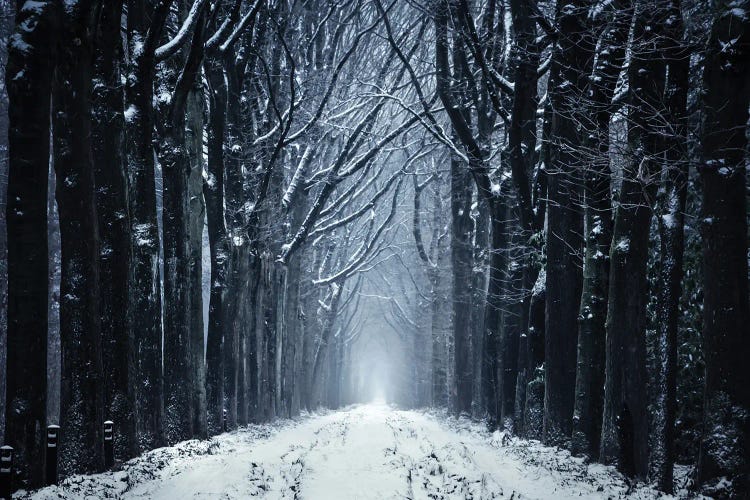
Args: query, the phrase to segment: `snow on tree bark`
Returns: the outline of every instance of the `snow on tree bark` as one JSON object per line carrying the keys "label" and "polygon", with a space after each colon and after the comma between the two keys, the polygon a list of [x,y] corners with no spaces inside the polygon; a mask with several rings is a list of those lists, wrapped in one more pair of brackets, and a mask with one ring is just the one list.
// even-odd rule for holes
{"label": "snow on tree bark", "polygon": [[657,316],[660,320],[657,327],[657,370],[654,388],[656,399],[655,410],[652,421],[651,456],[651,468],[661,490],[671,493],[674,487],[675,439],[675,425],[677,409],[677,397],[676,390],[678,334],[680,315],[679,305],[682,292],[684,249],[684,229],[689,169],[687,143],[687,109],[690,62],[690,52],[684,40],[684,27],[679,0],[664,1],[662,7],[666,9],[667,21],[663,39],[661,43],[667,74],[664,98],[664,118],[670,125],[663,137],[659,148],[664,170],[657,217],[660,240],[659,287],[657,294]]}
{"label": "snow on tree bark", "polygon": [[636,4],[631,62],[628,69],[628,114],[627,157],[622,170],[622,180],[615,212],[610,258],[609,296],[606,325],[606,342],[605,389],[600,458],[604,463],[615,464],[626,475],[645,479],[648,472],[648,428],[645,330],[646,326],[646,307],[648,299],[647,262],[649,247],[649,228],[656,191],[656,176],[653,156],[656,152],[658,132],[655,115],[664,87],[664,74],[655,41],[658,35],[658,27],[663,26],[663,9],[651,2],[642,1]]}
{"label": "snow on tree bark", "polygon": [[20,5],[16,15],[16,26],[9,43],[8,60],[5,74],[9,100],[8,162],[8,185],[6,215],[8,246],[7,347],[5,415],[5,442],[14,447],[19,478],[31,487],[40,486],[43,481],[44,429],[46,420],[47,314],[48,263],[47,242],[47,183],[50,153],[50,99],[52,81],[54,45],[58,24],[54,1]]}
{"label": "snow on tree bark", "polygon": [[593,1],[583,0],[558,4],[556,19],[559,35],[553,54],[551,73],[548,85],[552,112],[549,150],[547,222],[546,253],[545,398],[544,429],[546,443],[557,445],[567,444],[571,437],[575,389],[577,330],[582,283],[581,269],[582,265],[583,230],[581,178],[581,167],[578,155],[573,152],[582,139],[578,124],[578,115],[585,90],[586,78],[592,67],[596,40],[590,35],[588,17]]}
{"label": "snow on tree bark", "polygon": [[136,456],[139,452],[136,432],[135,393],[138,389],[135,382],[134,334],[128,309],[131,257],[131,229],[129,211],[128,185],[124,157],[124,121],[123,110],[121,21],[123,1],[118,0],[101,11],[97,28],[92,103],[92,140],[98,223],[100,242],[100,307],[104,376],[105,420],[115,421],[114,450],[116,459],[124,461]]}
{"label": "snow on tree bark", "polygon": [[77,472],[99,472],[104,465],[103,454],[104,393],[100,320],[99,263],[100,255],[92,144],[91,96],[92,92],[96,2],[81,1],[67,6],[66,10],[57,12],[62,26],[52,99],[54,165],[57,177],[56,194],[60,224],[62,267],[60,294],[61,380],[61,406],[60,467],[63,476]]}
{"label": "snow on tree bark", "polygon": [[159,238],[156,209],[155,166],[153,143],[154,113],[153,106],[153,87],[155,76],[154,50],[168,12],[170,2],[162,2],[148,12],[145,0],[127,0],[128,60],[125,89],[125,147],[128,170],[133,253],[129,309],[135,338],[137,385],[137,430],[141,452],[164,444],[163,423],[164,407],[163,396],[161,299],[159,269]]}
{"label": "snow on tree bark", "polygon": [[747,271],[746,170],[745,152],[747,147],[746,130],[750,92],[750,1],[716,2],[714,10],[714,19],[707,51],[703,82],[704,86],[702,136],[703,160],[699,168],[703,185],[702,227],[703,243],[704,316],[703,339],[706,364],[705,380],[703,430],[699,454],[697,477],[707,492],[721,498],[730,498],[744,494],[750,489],[750,382],[750,365],[746,362],[750,348]]}
{"label": "snow on tree bark", "polygon": [[571,445],[572,452],[590,457],[598,457],[601,432],[601,420],[603,401],[607,302],[608,298],[609,256],[612,234],[612,217],[610,151],[610,122],[612,114],[611,102],[625,57],[625,44],[630,26],[631,11],[618,3],[612,11],[598,14],[605,19],[595,19],[595,25],[603,28],[595,65],[588,83],[587,99],[584,104],[591,114],[590,118],[581,120],[587,135],[583,142],[592,158],[584,170],[585,214],[585,246],[582,290],[579,317],[575,395]]}

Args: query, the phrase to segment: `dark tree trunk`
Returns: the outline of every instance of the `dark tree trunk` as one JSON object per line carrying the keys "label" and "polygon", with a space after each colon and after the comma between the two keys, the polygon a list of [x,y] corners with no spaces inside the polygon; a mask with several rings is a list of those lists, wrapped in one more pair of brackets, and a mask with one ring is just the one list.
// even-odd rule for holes
{"label": "dark tree trunk", "polygon": [[[745,153],[747,149],[746,127],[750,94],[750,2],[744,0],[740,2],[718,2],[705,61],[703,106],[704,118],[702,143],[704,158],[700,170],[703,187],[703,249],[704,323],[703,337],[706,368],[705,377],[703,432],[698,463],[698,480],[709,492],[725,498],[738,498],[750,490],[750,367],[747,358],[750,348],[748,297],[746,175]],[[729,490],[712,489],[726,483],[721,477],[729,478],[732,486]]]}
{"label": "dark tree trunk", "polygon": [[5,413],[5,442],[15,449],[18,477],[26,487],[36,487],[43,484],[46,407],[48,264],[47,219],[47,183],[50,153],[50,101],[54,52],[58,18],[52,1],[40,3],[36,9],[22,9],[16,13],[16,42],[9,45],[6,79],[9,101],[9,162],[6,216],[8,249],[7,349]]}
{"label": "dark tree trunk", "polygon": [[[524,253],[526,249],[521,246],[521,233],[514,217],[517,212],[512,206],[507,206],[504,218],[505,224],[506,239],[508,246],[506,252],[506,267],[504,271],[503,302],[500,354],[500,372],[498,379],[501,385],[499,390],[500,420],[503,429],[515,434],[515,403],[518,368],[519,344],[524,315],[522,310],[525,304],[524,297],[525,292],[522,281],[524,272],[522,265]],[[511,199],[512,195],[508,188],[506,196]]]}
{"label": "dark tree trunk", "polygon": [[541,271],[531,293],[529,308],[528,352],[529,378],[526,388],[523,422],[524,434],[527,439],[542,439],[543,431],[544,376],[542,367],[545,359],[545,307],[546,293],[544,288],[546,280],[545,273]]}
{"label": "dark tree trunk", "polygon": [[193,404],[198,382],[194,379],[192,335],[191,328],[191,284],[189,224],[190,219],[189,210],[190,204],[188,180],[191,174],[191,165],[185,131],[188,100],[200,69],[203,57],[203,13],[199,15],[192,42],[182,68],[164,68],[167,73],[180,71],[174,82],[174,90],[168,103],[161,108],[157,151],[162,169],[163,182],[164,284],[164,356],[169,362],[164,365],[165,412],[166,436],[168,443],[173,443],[188,439],[193,436]]}
{"label": "dark tree trunk", "polygon": [[333,336],[334,323],[337,312],[342,290],[339,285],[335,284],[330,286],[331,292],[330,303],[326,311],[321,330],[321,338],[314,360],[312,372],[312,388],[313,408],[325,403],[324,398],[324,389],[325,385],[324,372],[329,356],[335,356],[335,340]]}
{"label": "dark tree trunk", "polygon": [[99,286],[99,242],[91,136],[91,98],[93,75],[93,54],[96,2],[80,2],[72,10],[59,13],[63,28],[60,42],[53,97],[54,163],[57,178],[56,193],[60,224],[62,267],[60,296],[61,380],[61,422],[64,426],[60,438],[60,467],[63,474],[99,472],[103,466],[102,436],[104,409],[104,392],[102,366],[102,339],[100,331]]}
{"label": "dark tree trunk", "polygon": [[[452,297],[454,379],[451,386],[452,408],[457,413],[470,413],[472,402],[472,382],[473,372],[471,350],[471,281],[472,267],[471,231],[472,227],[470,214],[472,198],[471,175],[482,177],[480,171],[484,170],[483,160],[484,156],[472,134],[470,111],[467,107],[470,89],[470,72],[463,43],[460,38],[455,40],[452,48],[453,76],[449,59],[448,22],[449,14],[458,15],[458,3],[447,0],[438,4],[435,19],[436,34],[435,53],[438,93],[449,114],[453,130],[454,142],[460,142],[469,154],[469,166],[453,152],[451,157],[451,262],[453,277]],[[479,193],[484,196],[488,193]]]}
{"label": "dark tree trunk", "polygon": [[163,399],[161,301],[159,267],[159,235],[157,223],[154,151],[153,144],[153,106],[154,50],[167,13],[163,3],[153,10],[149,24],[146,3],[142,0],[128,0],[128,46],[130,50],[125,100],[126,150],[130,189],[129,193],[133,247],[130,296],[130,316],[135,337],[136,369],[136,384],[139,389],[136,399],[137,430],[141,451],[161,446],[164,442],[163,425],[164,404]]}
{"label": "dark tree trunk", "polygon": [[443,254],[445,250],[441,248],[438,255],[438,267],[430,271],[434,276],[430,281],[433,287],[433,299],[431,307],[431,347],[432,351],[431,368],[431,404],[435,407],[446,407],[449,403],[449,395],[447,381],[446,366],[448,361],[445,330],[448,319],[444,314],[447,300],[445,296],[443,280],[441,275],[440,264],[445,261]]}
{"label": "dark tree trunk", "polygon": [[573,453],[595,458],[599,452],[604,386],[606,323],[609,271],[609,256],[612,234],[612,220],[611,181],[609,147],[610,120],[612,113],[611,102],[625,56],[625,44],[630,26],[630,10],[618,4],[602,38],[596,66],[588,84],[588,99],[585,104],[592,117],[581,122],[588,135],[585,143],[593,156],[584,171],[585,211],[585,250],[583,270],[583,284],[579,318],[575,396],[571,449]]}
{"label": "dark tree trunk", "polygon": [[226,128],[224,162],[224,182],[229,251],[228,256],[227,293],[224,300],[225,335],[224,340],[224,405],[227,411],[228,428],[234,428],[237,424],[237,400],[239,392],[245,389],[240,386],[240,360],[239,355],[242,332],[240,316],[243,312],[244,294],[248,284],[249,242],[244,205],[243,174],[243,163],[247,158],[247,145],[243,136],[241,119],[244,64],[236,64],[234,51],[224,55],[224,71],[227,87]]}
{"label": "dark tree trunk", "polygon": [[92,141],[94,161],[94,178],[96,185],[96,204],[100,240],[100,300],[103,364],[106,370],[104,381],[105,419],[115,422],[114,454],[118,460],[128,460],[139,453],[136,431],[135,400],[136,396],[134,342],[128,309],[131,257],[131,230],[129,212],[128,186],[124,160],[124,131],[122,74],[121,67],[122,56],[121,15],[124,1],[116,0],[101,11],[96,37],[95,76],[101,83],[93,88]]}
{"label": "dark tree trunk", "polygon": [[59,217],[55,196],[56,190],[56,177],[54,167],[50,165],[47,188],[48,193],[47,206],[47,232],[49,273],[48,288],[48,304],[47,308],[48,322],[47,347],[47,422],[60,422],[61,362],[60,339],[60,296],[61,266],[61,249]]}
{"label": "dark tree trunk", "polygon": [[205,63],[205,71],[209,85],[208,148],[207,177],[203,187],[207,217],[207,225],[211,256],[211,281],[207,340],[206,345],[206,390],[208,430],[210,436],[221,432],[224,395],[224,335],[225,327],[222,317],[224,312],[226,295],[226,279],[229,254],[224,204],[224,152],[223,147],[227,101],[225,80],[219,60],[211,58]]}
{"label": "dark tree trunk", "polygon": [[455,381],[452,390],[455,411],[459,413],[471,413],[472,375],[470,322],[471,316],[471,292],[470,288],[472,268],[471,227],[470,209],[471,205],[471,178],[466,166],[457,158],[451,158],[451,264],[453,272],[453,322]]}
{"label": "dark tree trunk", "polygon": [[491,204],[491,247],[489,265],[489,278],[487,296],[487,304],[485,310],[485,343],[483,347],[484,354],[482,360],[482,378],[484,403],[492,428],[499,423],[501,401],[500,397],[501,389],[501,380],[497,379],[500,374],[500,365],[501,323],[503,300],[503,281],[506,267],[505,250],[507,246],[507,234],[505,226],[505,219],[506,211],[503,203],[499,202]]}
{"label": "dark tree trunk", "polygon": [[[508,144],[506,151],[515,188],[516,216],[520,222],[522,241],[531,241],[534,233],[539,231],[542,225],[534,216],[531,183],[531,178],[535,161],[535,149],[537,129],[537,118],[538,96],[537,90],[540,49],[530,3],[519,0],[509,2],[515,36],[511,61],[515,82],[511,105],[511,119],[508,130]],[[527,387],[534,375],[534,371],[543,361],[543,355],[536,365],[530,360],[530,341],[533,336],[543,333],[543,300],[541,321],[536,334],[532,329],[528,311],[531,305],[530,289],[536,280],[538,270],[531,255],[537,251],[532,243],[523,246],[530,255],[523,259],[523,312],[520,325],[523,330],[518,343],[517,374],[513,382],[516,388],[515,401],[515,421],[522,423],[518,427],[525,428],[527,392]],[[542,223],[544,210],[537,207]],[[543,385],[535,383],[534,387],[543,391]]]}
{"label": "dark tree trunk", "polygon": [[[8,167],[8,133],[9,129],[8,114],[8,97],[6,85],[0,95],[0,154],[0,375],[0,404],[0,431],[0,442],[4,442],[5,416],[6,355],[7,329],[7,231],[6,218]],[[13,32],[15,20],[15,5],[10,2],[4,2],[0,7],[0,37],[8,39]],[[0,81],[5,82],[5,71],[7,66],[8,44],[6,43],[0,49]]]}
{"label": "dark tree trunk", "polygon": [[189,92],[187,106],[186,146],[191,168],[188,181],[188,222],[190,258],[190,293],[189,297],[190,321],[190,344],[193,387],[192,404],[192,425],[194,438],[204,439],[208,437],[207,425],[206,374],[203,305],[203,234],[206,214],[203,193],[203,85],[197,78],[194,82],[194,88]]}
{"label": "dark tree trunk", "polygon": [[660,489],[671,493],[673,489],[673,473],[675,457],[675,434],[674,430],[677,406],[676,382],[677,360],[677,339],[680,316],[679,306],[682,293],[684,241],[684,228],[689,168],[687,157],[687,106],[689,79],[690,52],[685,45],[680,0],[668,0],[662,8],[668,9],[669,20],[663,42],[663,60],[668,68],[664,99],[666,108],[663,115],[671,127],[662,138],[661,152],[663,183],[660,217],[657,218],[660,238],[659,284],[657,294],[657,323],[655,405],[652,421],[651,465]]}
{"label": "dark tree trunk", "polygon": [[510,0],[510,9],[515,35],[512,64],[514,65],[515,82],[511,108],[511,122],[509,126],[507,153],[513,180],[517,192],[518,214],[523,230],[530,233],[541,225],[535,223],[532,203],[531,176],[534,162],[530,161],[534,156],[536,137],[536,117],[538,101],[537,92],[539,56],[539,47],[536,41],[536,30],[530,3],[522,0]]}
{"label": "dark tree trunk", "polygon": [[550,81],[550,100],[552,108],[550,153],[548,175],[547,233],[546,246],[545,407],[544,422],[545,442],[556,445],[568,443],[571,436],[575,389],[577,332],[582,283],[582,236],[583,230],[581,178],[582,167],[576,149],[583,141],[577,127],[579,110],[593,59],[593,51],[596,41],[588,31],[588,17],[592,1],[581,0],[576,2],[558,6],[557,21],[560,34],[553,58]]}
{"label": "dark tree trunk", "polygon": [[472,256],[472,278],[471,283],[472,305],[471,329],[472,335],[472,358],[471,362],[473,371],[472,384],[472,415],[481,419],[485,412],[484,401],[482,395],[482,365],[485,330],[484,319],[487,301],[488,276],[489,224],[490,220],[489,205],[486,199],[480,196],[473,202],[478,206],[472,212],[473,229]]}
{"label": "dark tree trunk", "polygon": [[648,430],[645,328],[648,297],[647,266],[649,243],[649,228],[654,198],[656,194],[653,163],[657,137],[655,111],[658,107],[663,89],[664,73],[654,42],[656,29],[646,27],[663,26],[662,12],[659,6],[643,0],[637,7],[634,29],[633,59],[629,67],[628,154],[622,173],[622,181],[615,210],[613,234],[610,256],[609,296],[606,325],[606,341],[605,390],[600,457],[604,463],[616,463],[624,474],[644,479],[648,471]]}

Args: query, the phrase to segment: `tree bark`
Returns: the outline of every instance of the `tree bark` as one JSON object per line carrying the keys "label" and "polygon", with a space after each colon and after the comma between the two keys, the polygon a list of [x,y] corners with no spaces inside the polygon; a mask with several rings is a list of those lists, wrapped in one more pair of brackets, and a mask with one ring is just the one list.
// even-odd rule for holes
{"label": "tree bark", "polygon": [[507,245],[507,234],[505,226],[505,219],[506,211],[503,203],[498,202],[491,205],[491,245],[489,267],[490,271],[485,312],[485,343],[483,347],[482,374],[484,405],[488,415],[491,428],[498,424],[501,413],[501,389],[500,370],[501,324],[503,300],[503,282],[506,266],[505,249]]}
{"label": "tree bark", "polygon": [[95,78],[101,83],[93,87],[92,141],[96,190],[96,203],[100,244],[100,307],[103,359],[106,375],[104,379],[105,405],[105,420],[111,420],[115,423],[114,451],[116,459],[125,461],[138,454],[135,407],[137,387],[135,381],[134,334],[128,312],[128,301],[131,279],[131,233],[128,192],[124,158],[124,120],[123,111],[121,19],[123,0],[116,0],[101,10],[96,37]]}
{"label": "tree bark", "polygon": [[223,147],[227,99],[224,75],[219,61],[210,57],[205,64],[205,71],[209,85],[208,146],[207,176],[203,185],[204,198],[206,203],[207,223],[211,256],[211,280],[207,342],[206,343],[206,378],[207,422],[209,435],[219,434],[222,427],[224,392],[224,337],[225,327],[222,317],[225,309],[227,269],[229,254],[225,215],[224,180],[224,152]]}
{"label": "tree bark", "polygon": [[617,3],[602,37],[596,63],[588,85],[588,98],[585,105],[591,114],[591,119],[581,121],[588,135],[584,143],[592,157],[584,172],[585,212],[585,249],[583,269],[583,282],[579,316],[575,400],[571,449],[573,453],[594,458],[598,456],[601,433],[605,360],[606,319],[608,295],[609,265],[609,253],[612,236],[612,213],[609,139],[612,110],[611,102],[624,60],[627,37],[630,26],[631,10]]}
{"label": "tree bark", "polygon": [[689,169],[687,154],[687,105],[689,81],[690,53],[684,42],[683,24],[679,0],[666,0],[663,6],[669,19],[662,42],[663,58],[668,74],[665,89],[665,120],[671,125],[662,138],[661,151],[663,186],[661,193],[661,215],[657,218],[660,241],[659,284],[657,294],[657,321],[655,408],[652,420],[651,467],[662,491],[673,492],[673,473],[675,457],[675,423],[677,407],[676,383],[678,335],[680,316],[679,306],[682,292],[684,245],[684,228]]}
{"label": "tree bark", "polygon": [[191,326],[191,251],[189,244],[190,199],[188,189],[188,181],[191,174],[191,165],[186,137],[186,120],[188,100],[202,64],[204,42],[203,31],[204,15],[200,12],[192,41],[183,64],[172,62],[164,70],[167,75],[175,74],[173,83],[168,76],[165,85],[174,84],[174,90],[167,103],[160,99],[159,107],[161,122],[158,126],[159,138],[157,152],[162,169],[163,182],[164,284],[164,356],[170,361],[164,365],[165,413],[166,437],[169,444],[192,438],[193,434],[194,395],[198,392],[195,373]]}
{"label": "tree bark", "polygon": [[141,452],[164,444],[163,425],[164,404],[163,399],[161,301],[159,266],[159,234],[157,225],[153,133],[154,122],[153,113],[154,52],[170,2],[160,3],[153,11],[149,21],[145,0],[128,0],[128,44],[129,52],[125,96],[126,153],[130,190],[129,194],[133,247],[129,315],[135,336],[136,368],[137,374],[136,385],[143,390],[137,391],[137,430]]}
{"label": "tree bark", "polygon": [[546,260],[545,412],[544,416],[545,442],[554,445],[562,445],[569,442],[572,430],[575,389],[577,332],[582,283],[583,218],[582,213],[581,168],[576,151],[583,139],[578,131],[579,111],[587,79],[591,69],[596,41],[589,33],[588,17],[592,2],[588,0],[581,0],[563,5],[558,4],[557,21],[559,36],[552,63],[549,92],[552,109],[548,186]]}
{"label": "tree bark", "polygon": [[649,243],[649,230],[653,203],[656,194],[653,161],[658,133],[653,125],[658,121],[654,114],[663,91],[664,75],[654,39],[657,31],[653,26],[663,26],[660,6],[643,0],[636,7],[632,61],[628,69],[629,89],[628,118],[628,157],[622,170],[622,181],[615,210],[613,234],[610,256],[609,296],[606,325],[606,342],[605,389],[600,458],[606,464],[616,463],[622,472],[631,477],[645,478],[648,471],[648,428],[645,329],[648,297],[647,266]]}
{"label": "tree bark", "polygon": [[45,1],[36,8],[21,8],[16,15],[15,39],[9,46],[6,80],[9,102],[8,158],[9,162],[6,216],[8,245],[7,346],[5,417],[5,443],[14,447],[19,483],[30,488],[42,486],[44,478],[44,430],[46,421],[48,260],[47,225],[47,185],[50,151],[50,100],[58,20],[53,1]]}
{"label": "tree bark", "polygon": [[[705,61],[703,105],[704,118],[702,142],[704,158],[700,170],[703,187],[703,260],[704,316],[703,337],[706,368],[705,377],[703,431],[698,462],[698,480],[710,494],[728,498],[744,495],[750,487],[750,364],[746,361],[750,348],[747,266],[746,177],[745,153],[747,149],[746,127],[750,94],[750,3],[745,0],[739,2],[717,1],[711,34]],[[722,491],[723,476],[731,481],[731,487]]]}
{"label": "tree bark", "polygon": [[60,468],[63,475],[99,472],[103,467],[103,446],[104,396],[99,299],[99,241],[91,135],[91,101],[93,74],[93,54],[96,2],[81,1],[58,13],[63,26],[59,44],[59,54],[53,94],[54,164],[57,178],[56,193],[60,224],[62,267],[60,296],[61,382],[61,403]]}
{"label": "tree bark", "polygon": [[206,224],[206,213],[203,192],[203,134],[204,128],[203,85],[197,78],[188,95],[186,115],[186,146],[191,168],[188,180],[188,223],[190,258],[189,262],[190,272],[190,294],[189,298],[190,320],[190,345],[193,386],[192,405],[193,412],[192,425],[194,438],[204,439],[208,437],[207,422],[206,369],[205,356],[203,290],[203,234]]}

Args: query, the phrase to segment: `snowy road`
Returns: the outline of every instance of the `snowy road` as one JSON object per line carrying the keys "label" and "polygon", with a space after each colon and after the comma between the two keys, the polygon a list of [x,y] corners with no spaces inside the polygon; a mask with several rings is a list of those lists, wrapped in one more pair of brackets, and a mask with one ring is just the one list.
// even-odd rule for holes
{"label": "snowy road", "polygon": [[[490,435],[479,425],[442,416],[411,411],[399,411],[384,405],[366,405],[328,414],[309,416],[272,425],[254,426],[204,442],[192,441],[154,451],[127,464],[123,470],[94,476],[80,476],[69,479],[63,486],[41,490],[32,495],[33,499],[111,497],[115,498],[196,499],[236,499],[252,497],[275,499],[398,499],[583,498],[619,498],[626,492],[625,484],[611,469],[598,465],[587,466],[565,452],[541,446],[537,443],[506,439],[498,433]],[[633,494],[631,498],[654,498],[657,494],[644,487]]]}

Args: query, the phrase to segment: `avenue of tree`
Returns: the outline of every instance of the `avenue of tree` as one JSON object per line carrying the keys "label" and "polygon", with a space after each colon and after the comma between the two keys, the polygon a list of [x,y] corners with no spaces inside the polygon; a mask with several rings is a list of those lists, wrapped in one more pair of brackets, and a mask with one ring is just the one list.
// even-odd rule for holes
{"label": "avenue of tree", "polygon": [[0,435],[15,451],[18,487],[43,486],[46,425],[60,424],[60,474],[100,472],[104,467],[103,421],[115,421],[115,459],[122,462],[147,450],[321,407],[336,408],[366,399],[359,381],[373,309],[391,333],[402,367],[390,383],[389,400],[407,407],[445,407],[514,434],[564,448],[672,492],[674,463],[695,465],[694,488],[723,499],[750,492],[750,311],[748,291],[748,109],[750,105],[750,0],[21,0],[1,1],[4,80],[1,103],[0,232],[0,328]]}

